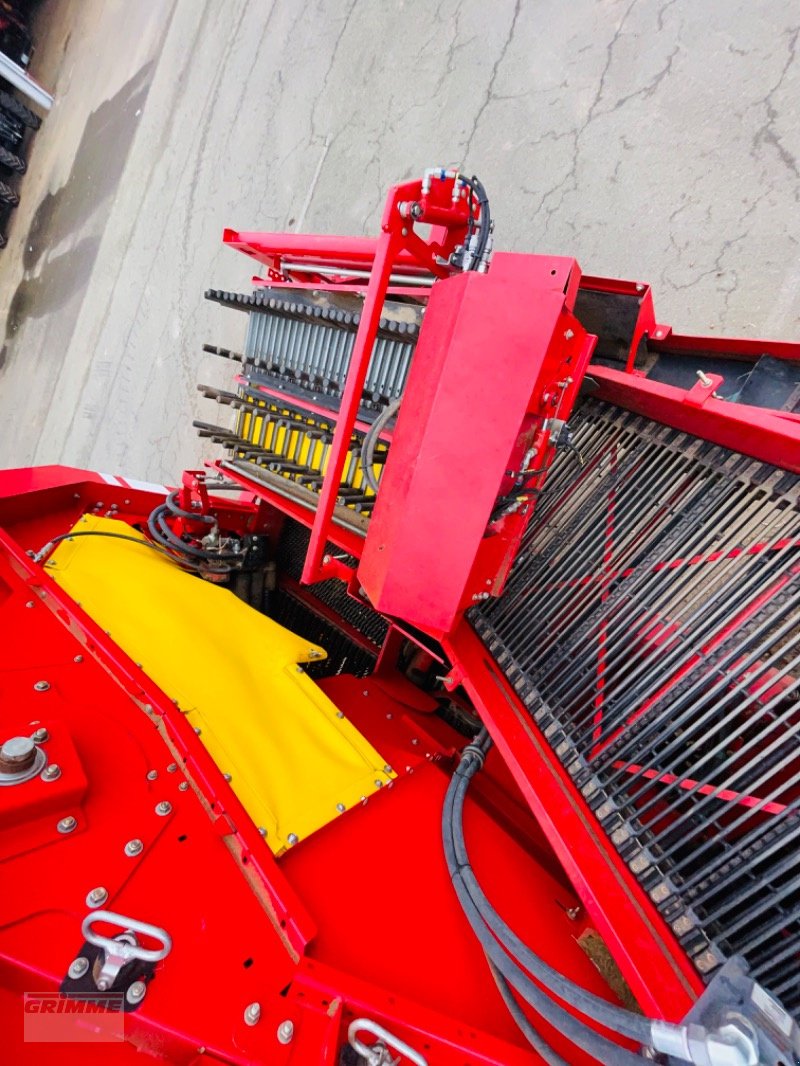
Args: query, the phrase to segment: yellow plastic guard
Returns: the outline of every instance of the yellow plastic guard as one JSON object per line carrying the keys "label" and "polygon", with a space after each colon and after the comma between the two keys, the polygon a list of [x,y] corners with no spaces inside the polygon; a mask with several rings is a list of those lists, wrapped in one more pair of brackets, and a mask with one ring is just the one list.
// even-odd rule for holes
{"label": "yellow plastic guard", "polygon": [[[46,566],[52,577],[179,706],[222,771],[232,775],[232,788],[276,854],[323,826],[396,775],[385,772],[385,760],[347,719],[337,717],[336,707],[297,664],[324,657],[325,652],[249,607],[232,593],[185,572],[158,551],[104,535],[81,537],[60,542]],[[85,515],[73,531],[113,532],[146,539],[121,521]]]}

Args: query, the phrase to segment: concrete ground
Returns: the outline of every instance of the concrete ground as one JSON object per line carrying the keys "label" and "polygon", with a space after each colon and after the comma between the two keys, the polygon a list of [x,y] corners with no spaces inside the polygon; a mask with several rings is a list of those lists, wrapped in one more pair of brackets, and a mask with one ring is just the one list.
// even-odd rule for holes
{"label": "concrete ground", "polygon": [[387,186],[432,164],[461,161],[488,186],[496,224],[496,247],[576,255],[585,271],[652,281],[660,320],[685,330],[793,338],[800,318],[800,124],[798,120],[800,15],[796,0],[445,0],[263,0],[44,0],[32,71],[57,97],[34,142],[0,264],[0,298],[5,330],[0,372],[0,466],[59,462],[169,481],[205,455],[190,426],[192,417],[214,418],[214,409],[195,394],[196,382],[223,384],[231,368],[200,350],[204,341],[237,347],[243,339],[244,317],[203,301],[205,287],[248,289],[250,262],[219,245],[223,227],[374,233]]}

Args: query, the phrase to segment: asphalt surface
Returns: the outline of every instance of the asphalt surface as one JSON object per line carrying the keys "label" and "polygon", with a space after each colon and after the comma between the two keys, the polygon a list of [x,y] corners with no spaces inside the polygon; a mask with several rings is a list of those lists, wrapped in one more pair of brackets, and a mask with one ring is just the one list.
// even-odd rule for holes
{"label": "asphalt surface", "polygon": [[4,341],[0,353],[0,466],[58,462],[168,482],[212,452],[191,431],[192,417],[215,420],[214,408],[196,394],[197,381],[223,385],[231,368],[200,351],[203,341],[235,347],[244,339],[244,316],[204,301],[205,287],[247,289],[253,266],[219,244],[222,228],[375,233],[386,188],[432,164],[459,162],[481,177],[491,196],[498,248],[575,255],[586,272],[653,282],[659,319],[685,331],[795,338],[800,330],[800,125],[798,118],[800,12],[795,0],[493,0],[320,0],[314,3],[210,0],[44,0],[32,72],[57,98],[35,139],[0,263]]}

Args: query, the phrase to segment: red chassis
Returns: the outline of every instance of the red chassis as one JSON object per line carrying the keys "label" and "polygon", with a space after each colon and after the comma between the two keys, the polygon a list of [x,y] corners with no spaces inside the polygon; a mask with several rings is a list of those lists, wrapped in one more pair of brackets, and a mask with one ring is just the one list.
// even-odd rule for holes
{"label": "red chassis", "polygon": [[[302,583],[342,578],[356,601],[367,596],[390,622],[375,671],[366,679],[341,674],[320,685],[399,773],[392,785],[276,859],[181,712],[30,556],[84,514],[107,514],[139,526],[167,494],[161,487],[56,467],[0,474],[0,606],[5,621],[2,670],[4,734],[45,727],[62,779],[36,786],[23,807],[0,789],[0,854],[3,872],[0,979],[4,1040],[14,1062],[124,1062],[140,1051],[169,1062],[339,1062],[351,1022],[367,1017],[405,1045],[432,1063],[514,1064],[536,1060],[504,1006],[452,890],[441,848],[441,804],[463,737],[431,711],[437,706],[396,669],[397,647],[407,636],[438,639],[449,663],[443,686],[466,693],[496,743],[467,803],[466,828],[474,863],[497,907],[521,938],[570,978],[609,1000],[608,955],[645,1013],[674,1022],[683,1018],[705,986],[648,896],[587,814],[581,796],[463,616],[470,604],[501,591],[536,500],[494,518],[490,542],[454,512],[465,495],[424,465],[430,453],[456,464],[473,443],[472,474],[485,499],[510,490],[517,470],[535,481],[550,469],[560,421],[568,419],[583,379],[601,398],[790,470],[800,471],[798,417],[716,399],[721,377],[711,369],[690,389],[651,380],[641,364],[642,348],[712,354],[723,341],[676,336],[655,320],[650,290],[641,285],[582,276],[574,259],[498,255],[490,272],[453,280],[447,261],[467,232],[466,205],[436,178],[391,190],[378,240],[226,232],[225,241],[267,265],[270,287],[361,293],[363,308],[317,507],[310,508],[222,461],[213,466],[243,490],[237,500],[205,497],[202,477],[185,476],[180,503],[215,509],[228,529],[273,534],[286,516],[311,530]],[[87,893],[103,885],[116,912],[141,916],[170,931],[174,947],[140,1009],[126,1017],[125,1044],[26,1042],[22,994],[56,991],[80,945]],[[392,436],[392,448],[406,460],[390,466],[366,537],[335,520],[337,496],[385,297],[426,300],[428,360],[418,359],[408,386],[430,405],[409,405]],[[635,311],[620,365],[588,364],[597,338],[575,309],[581,293],[606,293],[629,301]],[[762,354],[796,360],[800,346],[725,340],[725,355],[747,362]],[[493,355],[503,388],[468,394],[494,332],[504,340]],[[560,1033],[543,1024],[542,1033],[569,1062],[591,1061]],[[508,318],[511,298],[534,315],[534,337]],[[483,403],[481,433],[463,431],[464,405]],[[471,291],[481,300],[487,331],[468,315]],[[131,857],[123,849],[132,838],[144,841],[141,854]],[[71,814],[78,828],[65,836],[56,824]],[[154,817],[154,805],[167,799],[170,816]],[[443,542],[448,545],[448,568],[436,566]],[[433,226],[427,240],[415,233],[415,222]],[[402,475],[419,456],[418,481]],[[78,1019],[76,1031],[85,1038],[92,1025]],[[329,544],[356,560],[337,559]]]}

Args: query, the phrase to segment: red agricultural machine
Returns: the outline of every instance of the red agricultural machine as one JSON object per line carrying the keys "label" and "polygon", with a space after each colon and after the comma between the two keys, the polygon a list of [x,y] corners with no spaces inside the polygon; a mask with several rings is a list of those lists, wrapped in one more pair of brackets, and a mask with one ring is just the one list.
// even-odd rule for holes
{"label": "red agricultural machine", "polygon": [[4,626],[0,763],[0,994],[3,1061],[15,1063],[190,1063],[460,1066],[649,1061],[704,1066],[788,1066],[800,1062],[800,513],[800,344],[685,336],[657,321],[647,285],[584,275],[575,259],[492,252],[492,210],[480,180],[442,168],[390,190],[377,240],[225,231],[224,242],[266,267],[248,295],[211,290],[207,297],[248,316],[244,351],[205,346],[236,365],[232,389],[199,388],[232,416],[195,424],[222,456],[171,488],[57,466],[0,473],[0,604]]}

